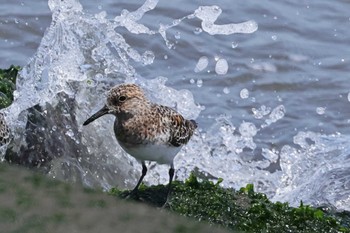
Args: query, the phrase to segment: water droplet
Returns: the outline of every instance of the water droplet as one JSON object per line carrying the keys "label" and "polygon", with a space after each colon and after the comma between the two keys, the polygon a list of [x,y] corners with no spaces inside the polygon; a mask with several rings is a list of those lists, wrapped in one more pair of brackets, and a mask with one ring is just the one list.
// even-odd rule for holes
{"label": "water droplet", "polygon": [[174,26],[180,24],[182,20],[180,19],[174,19],[176,20],[172,20],[174,21],[172,22]]}
{"label": "water droplet", "polygon": [[203,83],[204,82],[200,79],[197,80],[197,85],[198,87],[202,87]]}
{"label": "water droplet", "polygon": [[103,79],[103,74],[99,73],[98,72],[95,76],[95,80],[99,80]]}
{"label": "water droplet", "polygon": [[257,131],[256,126],[252,123],[248,122],[244,122],[240,125],[239,130],[240,134],[244,137],[254,137],[256,135]]}
{"label": "water droplet", "polygon": [[221,58],[221,59],[218,60],[215,67],[215,72],[219,75],[223,75],[227,74],[228,70],[228,63],[226,59]]}
{"label": "water droplet", "polygon": [[350,102],[350,92],[349,92],[347,97],[349,102]]}
{"label": "water droplet", "polygon": [[198,61],[194,70],[195,73],[196,71],[196,73],[201,71],[205,69],[208,65],[209,61],[208,57],[204,56],[203,56],[201,57],[200,57]]}
{"label": "water droplet", "polygon": [[142,56],[142,64],[145,65],[149,65],[153,63],[155,56],[153,52],[151,51],[145,51]]}
{"label": "water droplet", "polygon": [[175,34],[174,38],[175,36],[175,40],[176,38],[177,40],[181,39],[181,34],[178,30]]}
{"label": "water droplet", "polygon": [[252,107],[252,111],[254,115],[254,116],[256,119],[260,119],[264,117],[266,115],[270,113],[271,109],[272,108],[267,107],[264,105],[262,105],[259,109],[253,108]]}
{"label": "water droplet", "polygon": [[194,32],[193,30],[194,34],[198,35],[199,34],[203,31],[201,28],[197,27],[198,28],[195,28]]}
{"label": "water droplet", "polygon": [[218,13],[219,11],[221,14],[221,8],[215,5],[213,9],[214,11],[214,12]]}
{"label": "water droplet", "polygon": [[226,87],[223,89],[223,93],[225,94],[229,94],[230,93],[230,89]]}
{"label": "water droplet", "polygon": [[272,40],[276,41],[277,40],[277,36],[275,35],[273,35],[271,36]]}
{"label": "water droplet", "polygon": [[246,99],[249,98],[249,91],[245,88],[240,91],[240,96],[242,99]]}
{"label": "water droplet", "polygon": [[164,59],[167,60],[168,58],[168,56],[166,55],[164,55]]}
{"label": "water droplet", "polygon": [[96,87],[98,83],[94,80],[93,79],[89,79],[88,81],[87,79],[87,85],[91,87]]}
{"label": "water droplet", "polygon": [[286,111],[284,106],[282,105],[280,105],[278,106],[272,110],[272,111],[269,116],[269,119],[266,120],[267,125],[271,125],[269,124],[276,122],[284,117]]}
{"label": "water droplet", "polygon": [[193,84],[195,83],[195,81],[192,77],[192,79],[190,79],[190,83]]}
{"label": "water droplet", "polygon": [[72,129],[68,129],[68,130],[65,134],[71,138],[74,139],[74,131],[73,133]]}
{"label": "water droplet", "polygon": [[232,48],[234,49],[238,47],[238,43],[236,42],[232,42],[231,45]]}
{"label": "water droplet", "polygon": [[325,113],[326,107],[317,107],[316,109],[316,113],[320,115],[323,115]]}

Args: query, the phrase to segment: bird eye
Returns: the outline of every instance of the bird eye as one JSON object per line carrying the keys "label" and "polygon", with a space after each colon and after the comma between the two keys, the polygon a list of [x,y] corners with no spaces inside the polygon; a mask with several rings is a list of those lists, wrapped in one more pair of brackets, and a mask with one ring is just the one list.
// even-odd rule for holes
{"label": "bird eye", "polygon": [[121,96],[118,98],[119,102],[124,102],[126,100],[126,96]]}

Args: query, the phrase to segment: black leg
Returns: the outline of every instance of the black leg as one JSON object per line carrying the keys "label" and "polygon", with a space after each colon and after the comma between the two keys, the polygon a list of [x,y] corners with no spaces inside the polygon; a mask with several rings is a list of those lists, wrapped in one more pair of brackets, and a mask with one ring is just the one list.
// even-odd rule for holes
{"label": "black leg", "polygon": [[147,168],[144,161],[142,161],[142,174],[137,184],[134,189],[133,189],[131,193],[137,193],[138,191],[138,189],[140,185],[141,184],[143,179],[147,172]]}
{"label": "black leg", "polygon": [[162,207],[163,208],[167,208],[165,207],[169,206],[169,196],[171,192],[171,186],[174,175],[175,170],[173,164],[171,164],[171,166],[169,170],[169,182],[167,192],[166,200]]}
{"label": "black leg", "polygon": [[167,195],[168,197],[171,191],[171,186],[175,170],[173,166],[173,164],[171,164],[171,166],[169,170],[169,181],[167,193]]}

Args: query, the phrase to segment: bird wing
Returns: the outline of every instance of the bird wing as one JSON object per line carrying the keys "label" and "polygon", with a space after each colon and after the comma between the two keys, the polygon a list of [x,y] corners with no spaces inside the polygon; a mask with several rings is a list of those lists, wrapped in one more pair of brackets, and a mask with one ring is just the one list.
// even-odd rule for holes
{"label": "bird wing", "polygon": [[178,147],[187,143],[190,139],[193,134],[195,129],[197,128],[197,123],[193,120],[189,120],[185,119],[179,114],[174,111],[174,112],[170,117],[170,129],[171,127],[169,140],[168,142],[172,145]]}

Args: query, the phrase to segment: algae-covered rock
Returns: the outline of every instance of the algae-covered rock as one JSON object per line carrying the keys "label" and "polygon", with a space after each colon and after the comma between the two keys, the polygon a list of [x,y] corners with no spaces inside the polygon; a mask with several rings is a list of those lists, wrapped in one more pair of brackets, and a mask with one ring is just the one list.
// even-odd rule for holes
{"label": "algae-covered rock", "polygon": [[[77,145],[76,141],[67,135],[67,125],[70,125],[70,134],[78,138],[82,137],[78,127],[80,127],[76,121],[74,107],[75,109],[74,99],[70,98],[64,93],[59,93],[57,96],[57,104],[53,104],[47,103],[41,106],[37,105],[27,109],[27,120],[24,132],[16,136],[16,140],[8,145],[4,159],[9,162],[22,165],[32,168],[39,167],[47,169],[46,165],[51,161],[56,158],[64,156],[71,157],[77,157],[77,151],[81,151],[82,154],[87,154],[83,152],[87,149]],[[13,92],[15,91],[17,75],[20,69],[18,66],[12,66],[7,69],[0,69],[0,109],[7,107],[13,102]],[[10,142],[11,136],[5,120],[4,115],[0,112],[0,146]]]}
{"label": "algae-covered rock", "polygon": [[[316,208],[301,204],[298,208],[292,208],[286,203],[273,203],[263,194],[254,192],[253,185],[248,185],[244,188],[238,191],[231,189],[221,188],[220,181],[216,183],[205,180],[201,182],[193,175],[185,182],[174,182],[171,196],[167,202],[166,209],[184,216],[222,226],[232,230],[247,232],[321,232],[327,233],[334,232],[350,232],[349,226],[350,222],[350,212],[332,213]],[[157,206],[161,206],[166,200],[166,186],[160,185],[148,187],[141,186],[138,197],[134,196],[130,198]],[[122,197],[127,196],[128,191],[123,192],[113,188],[109,193]]]}

